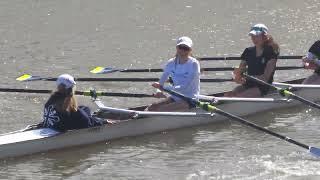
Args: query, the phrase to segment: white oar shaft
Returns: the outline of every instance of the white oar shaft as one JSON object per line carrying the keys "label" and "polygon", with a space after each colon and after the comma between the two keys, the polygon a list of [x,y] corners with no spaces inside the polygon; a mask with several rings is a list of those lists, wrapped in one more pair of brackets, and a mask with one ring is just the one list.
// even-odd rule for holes
{"label": "white oar shaft", "polygon": [[287,99],[283,99],[265,98],[248,98],[230,97],[218,97],[202,95],[198,95],[198,97],[200,100],[217,101],[224,101],[241,102],[264,102],[262,103],[269,102],[273,102],[271,103],[279,102],[286,103],[290,101]]}
{"label": "white oar shaft", "polygon": [[293,84],[283,83],[277,82],[273,82],[273,85],[285,87],[301,88],[308,88],[312,89],[313,88],[315,89],[320,88],[320,85],[306,84]]}
{"label": "white oar shaft", "polygon": [[128,110],[124,109],[116,108],[109,107],[104,105],[101,101],[97,100],[96,102],[95,100],[96,105],[98,106],[100,110],[109,112],[113,113],[126,114],[130,114],[134,116],[175,116],[184,117],[191,116],[195,117],[204,116],[213,116],[213,114],[211,113],[207,113],[189,112],[161,112],[143,111]]}

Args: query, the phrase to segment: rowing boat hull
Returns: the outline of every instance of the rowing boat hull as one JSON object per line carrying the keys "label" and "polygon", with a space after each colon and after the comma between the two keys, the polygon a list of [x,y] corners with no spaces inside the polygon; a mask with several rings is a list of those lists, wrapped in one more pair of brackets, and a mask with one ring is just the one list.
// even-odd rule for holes
{"label": "rowing boat hull", "polygon": [[[34,130],[10,134],[4,136],[0,136],[0,158],[18,156],[51,150],[64,148],[74,146],[83,145],[120,138],[164,131],[180,128],[195,126],[222,121],[226,119],[225,117],[215,114],[211,117],[186,117],[182,118],[172,117],[160,117],[162,116],[142,118],[140,119],[125,120],[115,124],[107,124],[102,126],[65,132],[66,133],[54,133],[51,135],[46,134],[46,137],[41,136],[41,129],[36,131]],[[269,111],[273,109],[286,108],[301,104],[295,100],[289,103],[270,103],[248,102],[243,102],[225,103],[217,106],[221,109],[239,116],[245,116],[255,114],[259,112]],[[304,89],[296,92],[296,93],[307,98],[319,101],[320,94],[317,89]],[[40,137],[35,136],[35,138],[26,140],[15,140],[10,142],[13,136],[27,136],[31,132],[35,132]],[[272,94],[268,97],[280,97],[276,94]],[[203,110],[198,109],[194,109],[194,111],[203,112]]]}

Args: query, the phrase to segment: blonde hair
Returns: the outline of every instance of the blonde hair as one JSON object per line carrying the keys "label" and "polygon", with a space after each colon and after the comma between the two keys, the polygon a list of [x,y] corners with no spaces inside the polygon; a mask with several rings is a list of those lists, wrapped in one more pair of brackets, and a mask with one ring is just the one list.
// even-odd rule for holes
{"label": "blonde hair", "polygon": [[74,95],[70,96],[67,96],[64,100],[62,107],[62,110],[68,112],[76,112],[78,107],[77,102],[77,101]]}
{"label": "blonde hair", "polygon": [[78,108],[78,104],[76,99],[74,95],[74,88],[69,88],[67,89],[58,87],[58,90],[56,91],[52,94],[47,102],[47,104],[54,104],[57,111],[60,112],[76,112]]}

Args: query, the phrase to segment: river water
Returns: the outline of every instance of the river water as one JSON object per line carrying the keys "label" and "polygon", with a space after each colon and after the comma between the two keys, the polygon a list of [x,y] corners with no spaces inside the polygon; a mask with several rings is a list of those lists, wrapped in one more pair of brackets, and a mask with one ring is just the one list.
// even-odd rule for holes
{"label": "river water", "polygon": [[[265,23],[269,28],[271,33],[280,46],[282,55],[304,55],[312,43],[320,38],[320,0],[314,0],[227,0],[223,1],[213,0],[178,0],[174,1],[164,0],[135,0],[107,0],[71,0],[67,1],[25,0],[0,1],[0,82],[2,88],[54,89],[55,83],[43,81],[24,83],[15,82],[15,78],[25,72],[46,77],[55,77],[63,73],[69,73],[77,77],[159,77],[158,73],[117,73],[106,75],[92,75],[87,71],[96,66],[106,66],[122,68],[160,68],[175,52],[175,42],[178,37],[184,35],[190,36],[194,42],[194,55],[198,57],[225,56],[238,56],[247,47],[251,45],[250,39],[247,35],[250,26],[256,23]],[[311,156],[302,149],[270,136],[238,124],[227,121],[222,123],[127,138],[63,150],[4,160],[0,161],[0,179],[188,179],[320,179],[319,160]],[[287,135],[307,144],[319,146],[320,126],[319,111],[303,106],[294,108],[274,111],[247,117],[251,121],[277,132]],[[38,122],[41,118],[43,104],[49,95],[14,93],[1,93],[0,108],[0,132],[4,133],[22,128],[29,124]],[[77,90],[86,90],[92,87],[101,90],[113,92],[153,93],[150,83],[88,82],[78,82]],[[124,107],[143,105],[156,99],[113,98],[106,97],[102,100],[110,106]],[[235,85],[231,83],[202,83],[200,93],[205,94],[232,89]],[[312,72],[305,70],[278,71],[275,78],[277,81],[294,79],[308,76]],[[228,62],[216,61],[214,62],[201,62],[201,67],[226,67],[236,65],[238,61]],[[202,75],[207,78],[227,78],[231,76],[230,72],[212,72]],[[300,65],[300,60],[279,60],[278,65]],[[94,107],[87,97],[79,97],[79,102]]]}

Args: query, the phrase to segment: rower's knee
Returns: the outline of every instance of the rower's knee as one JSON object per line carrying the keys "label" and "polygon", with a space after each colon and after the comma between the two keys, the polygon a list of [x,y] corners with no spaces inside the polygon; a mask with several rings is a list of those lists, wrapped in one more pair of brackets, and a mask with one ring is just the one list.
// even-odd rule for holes
{"label": "rower's knee", "polygon": [[303,81],[302,84],[320,84],[320,79],[318,74],[314,74],[310,76]]}
{"label": "rower's knee", "polygon": [[226,97],[231,97],[235,96],[235,93],[232,91],[228,92],[225,92],[223,96]]}

